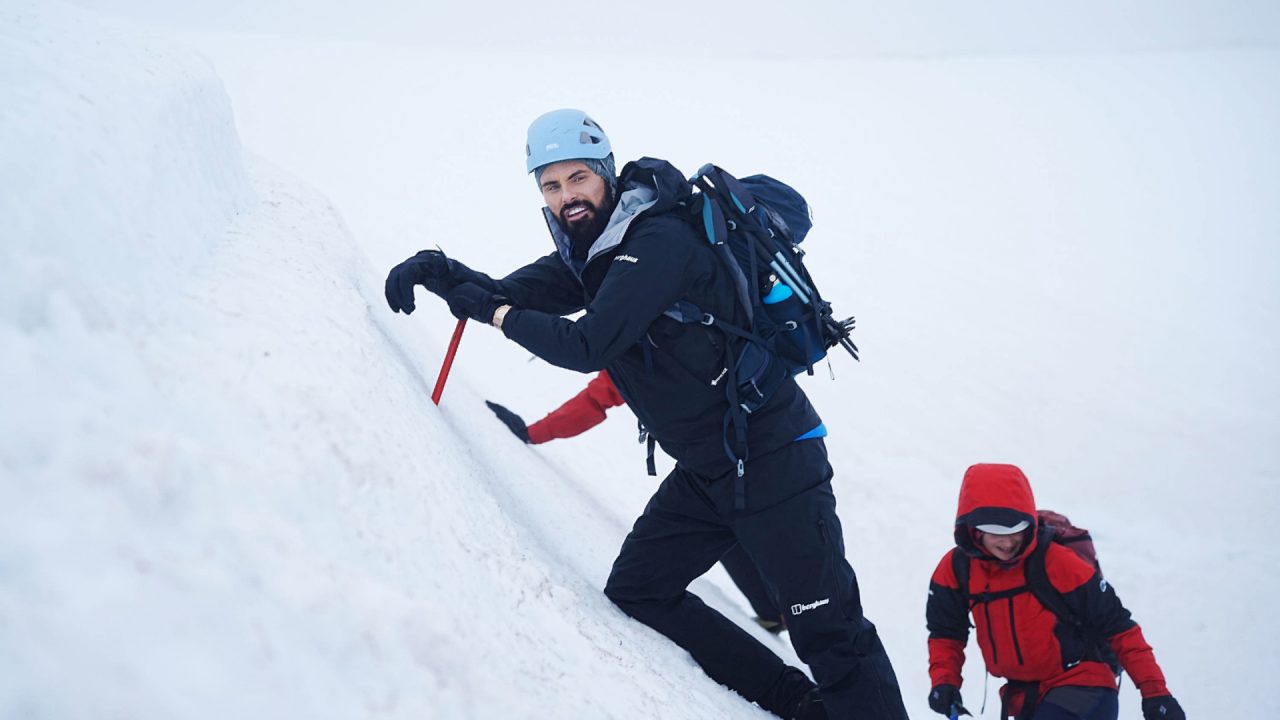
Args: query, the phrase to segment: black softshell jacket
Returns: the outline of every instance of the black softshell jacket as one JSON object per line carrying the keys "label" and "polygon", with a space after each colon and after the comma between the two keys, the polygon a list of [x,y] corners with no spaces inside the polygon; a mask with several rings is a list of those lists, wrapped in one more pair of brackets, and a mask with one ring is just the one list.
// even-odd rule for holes
{"label": "black softshell jacket", "polygon": [[[619,210],[584,261],[575,261],[570,243],[549,212],[545,213],[557,250],[495,282],[494,289],[512,300],[514,307],[504,319],[503,334],[550,363],[584,373],[607,369],[625,400],[657,442],[685,469],[711,479],[734,470],[726,449],[726,411],[726,341],[735,349],[741,341],[729,339],[715,327],[677,321],[665,313],[683,300],[702,310],[740,325],[746,323],[729,274],[686,218],[690,191],[682,173],[665,161],[646,158],[626,165],[620,178],[621,204],[642,208],[626,219]],[[818,415],[796,383],[789,378],[762,408],[748,416],[748,435],[746,461],[781,447],[821,424]],[[575,321],[561,317],[583,309],[587,312]]]}

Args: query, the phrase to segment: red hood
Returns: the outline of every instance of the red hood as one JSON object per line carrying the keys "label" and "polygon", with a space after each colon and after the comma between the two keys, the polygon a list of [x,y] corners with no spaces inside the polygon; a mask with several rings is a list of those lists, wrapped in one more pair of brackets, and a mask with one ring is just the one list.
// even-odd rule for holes
{"label": "red hood", "polygon": [[1005,464],[975,464],[966,471],[961,487],[955,527],[956,544],[970,554],[975,556],[984,554],[974,546],[971,527],[981,524],[997,524],[1011,527],[1024,520],[1030,523],[1032,541],[1027,543],[1019,557],[1025,556],[1034,547],[1037,524],[1036,507],[1032,490],[1027,478],[1017,466]]}

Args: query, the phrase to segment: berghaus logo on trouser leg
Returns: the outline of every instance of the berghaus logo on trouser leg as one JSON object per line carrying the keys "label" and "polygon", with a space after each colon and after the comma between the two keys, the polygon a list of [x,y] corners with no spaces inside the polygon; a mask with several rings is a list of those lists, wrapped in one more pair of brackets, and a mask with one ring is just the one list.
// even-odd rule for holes
{"label": "berghaus logo on trouser leg", "polygon": [[825,598],[806,604],[795,604],[790,607],[793,616],[797,616],[808,610],[811,610],[829,604],[829,598]]}

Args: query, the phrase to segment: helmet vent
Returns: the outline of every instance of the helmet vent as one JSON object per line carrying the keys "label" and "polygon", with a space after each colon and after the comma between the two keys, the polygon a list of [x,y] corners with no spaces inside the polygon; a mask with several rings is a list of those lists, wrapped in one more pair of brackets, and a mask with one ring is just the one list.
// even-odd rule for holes
{"label": "helmet vent", "polygon": [[602,160],[611,155],[612,150],[609,138],[600,125],[580,110],[567,108],[546,113],[535,120],[529,127],[526,145],[526,169],[531,172],[540,167],[564,160],[583,159]]}

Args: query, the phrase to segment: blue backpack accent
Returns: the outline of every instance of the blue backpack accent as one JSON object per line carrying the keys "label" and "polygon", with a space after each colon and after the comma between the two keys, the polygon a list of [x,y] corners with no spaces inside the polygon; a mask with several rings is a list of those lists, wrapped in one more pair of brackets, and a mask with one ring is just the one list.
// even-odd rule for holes
{"label": "blue backpack accent", "polygon": [[726,342],[727,394],[730,406],[724,421],[726,455],[736,464],[738,477],[736,505],[741,509],[744,498],[741,479],[745,471],[747,416],[762,407],[786,378],[805,372],[813,374],[813,365],[826,357],[828,349],[840,345],[857,361],[859,352],[849,337],[855,319],[835,320],[830,304],[823,300],[803,262],[804,253],[799,246],[812,226],[808,204],[794,188],[763,174],[738,179],[716,166],[706,164],[689,180],[695,192],[690,203],[691,221],[703,234],[734,281],[737,298],[748,321],[743,327],[701,312],[685,300],[678,304],[681,311],[666,314],[682,322],[702,322],[742,342]]}
{"label": "blue backpack accent", "polygon": [[796,441],[801,441],[811,439],[826,437],[828,433],[824,422],[820,424],[811,430],[795,438]]}

